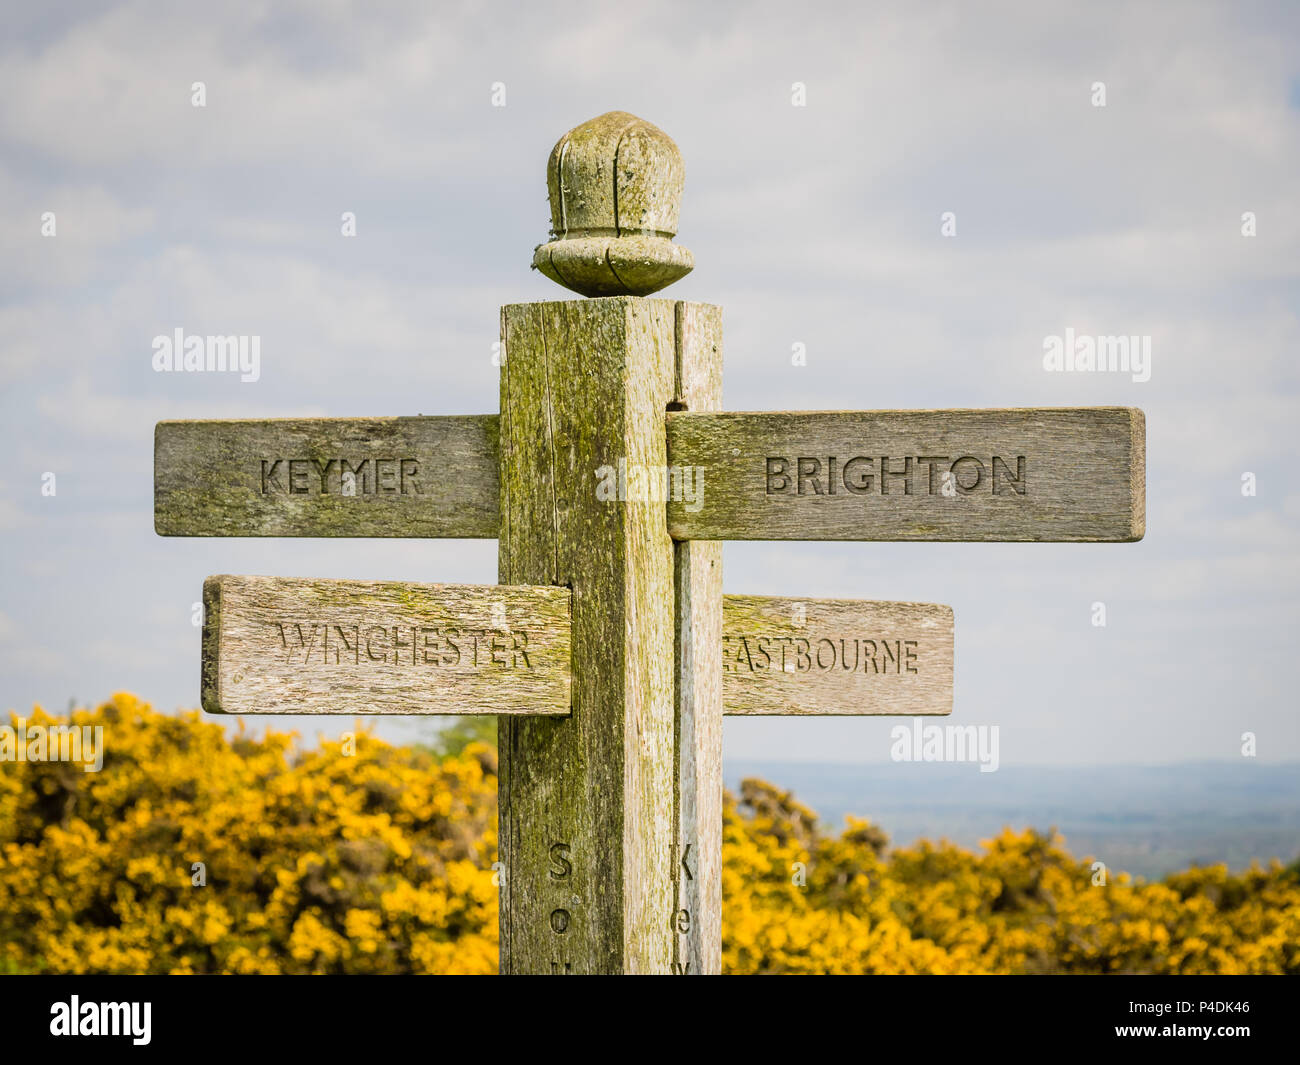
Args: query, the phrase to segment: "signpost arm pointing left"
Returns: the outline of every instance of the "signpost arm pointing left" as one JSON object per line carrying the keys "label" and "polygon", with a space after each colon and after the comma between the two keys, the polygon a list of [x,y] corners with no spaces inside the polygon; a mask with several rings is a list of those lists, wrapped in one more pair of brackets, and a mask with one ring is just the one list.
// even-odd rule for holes
{"label": "signpost arm pointing left", "polygon": [[205,580],[201,690],[203,707],[209,713],[356,713],[359,705],[371,714],[568,714],[570,701],[570,598],[566,589],[218,575]]}
{"label": "signpost arm pointing left", "polygon": [[498,416],[463,416],[177,421],[158,422],[155,431],[155,530],[163,536],[454,537],[495,538],[498,524]]}

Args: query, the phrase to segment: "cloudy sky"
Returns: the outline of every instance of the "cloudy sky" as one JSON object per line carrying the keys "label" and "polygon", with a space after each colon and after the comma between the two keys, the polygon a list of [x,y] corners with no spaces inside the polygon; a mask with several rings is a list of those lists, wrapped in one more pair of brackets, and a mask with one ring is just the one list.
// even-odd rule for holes
{"label": "cloudy sky", "polygon": [[[127,689],[166,709],[198,705],[199,637],[191,610],[209,573],[494,582],[496,541],[162,540],[152,527],[152,427],[167,418],[476,413],[496,411],[498,306],[565,295],[527,266],[546,233],[545,158],[563,131],[606,110],[628,110],[660,126],[680,144],[688,174],[678,242],[694,251],[696,271],[665,294],[724,306],[725,402],[729,410],[1134,405],[1147,412],[1147,538],[1137,545],[733,543],[725,552],[728,591],[950,603],[956,614],[956,721],[1000,726],[1002,764],[1239,760],[1242,732],[1256,732],[1260,760],[1300,760],[1295,664],[1300,625],[1300,490],[1286,472],[1300,400],[1300,8],[1279,4],[525,4],[29,4],[6,0],[0,22],[0,397],[0,672],[3,708],[59,710]],[[728,721],[725,750],[731,756],[876,761],[889,757],[888,720],[777,719]],[[261,380],[152,372],[152,338],[180,327],[190,333],[260,335]],[[1075,333],[1151,337],[1152,376],[1048,374],[1041,366],[1045,336]],[[427,721],[383,723],[391,738],[429,733]],[[340,235],[340,215],[351,211],[358,236]],[[1108,625],[1092,625],[1092,603],[1105,602]],[[806,345],[807,366],[790,365],[793,344]],[[806,85],[806,107],[792,106],[793,83]],[[956,215],[956,236],[941,235],[943,213]],[[313,718],[303,730],[349,726]]]}

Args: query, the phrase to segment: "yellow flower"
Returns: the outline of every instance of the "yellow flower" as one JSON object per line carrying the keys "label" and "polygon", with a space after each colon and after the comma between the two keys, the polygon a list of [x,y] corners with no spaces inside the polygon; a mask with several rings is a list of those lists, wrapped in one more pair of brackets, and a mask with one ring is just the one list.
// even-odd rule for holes
{"label": "yellow flower", "polygon": [[[480,745],[441,760],[416,749],[389,746],[361,729],[354,756],[333,741],[302,751],[293,734],[249,728],[232,737],[196,713],[163,715],[126,693],[101,706],[56,719],[37,708],[28,721],[103,726],[109,754],[101,773],[66,773],[58,763],[0,764],[0,972],[129,973],[495,972],[498,953],[496,780]],[[733,973],[1293,973],[1300,971],[1300,876],[1277,863],[1235,874],[1222,866],[1191,869],[1152,884],[1113,871],[1106,887],[1092,886],[1091,859],[1075,860],[1059,836],[1006,828],[974,851],[935,841],[889,851],[884,833],[867,821],[850,818],[840,833],[819,829],[816,815],[779,788],[752,779],[725,800],[723,828],[723,969]]]}

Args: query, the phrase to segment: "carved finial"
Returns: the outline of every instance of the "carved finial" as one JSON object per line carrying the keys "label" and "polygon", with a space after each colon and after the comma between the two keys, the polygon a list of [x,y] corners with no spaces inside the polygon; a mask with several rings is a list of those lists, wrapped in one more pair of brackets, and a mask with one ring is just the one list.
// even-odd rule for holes
{"label": "carved finial", "polygon": [[557,142],[549,158],[547,176],[554,240],[535,249],[533,266],[558,283],[587,296],[648,295],[683,277],[694,265],[690,251],[671,242],[677,230],[684,172],[678,146],[660,129],[626,112],[608,112],[569,131]]}

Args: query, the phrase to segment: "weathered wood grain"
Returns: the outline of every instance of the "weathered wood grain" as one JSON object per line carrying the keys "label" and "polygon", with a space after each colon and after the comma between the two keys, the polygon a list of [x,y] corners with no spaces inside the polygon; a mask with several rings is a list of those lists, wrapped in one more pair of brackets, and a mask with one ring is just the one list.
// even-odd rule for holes
{"label": "weathered wood grain", "polygon": [[931,604],[727,595],[722,600],[722,696],[725,715],[950,715],[953,703],[954,621],[951,607]]}
{"label": "weathered wood grain", "polygon": [[672,466],[696,468],[703,476],[703,500],[668,502],[670,534],[676,539],[790,540],[1057,541],[1131,541],[1141,539],[1145,528],[1145,428],[1140,409],[1106,408],[844,412],[672,413],[668,416],[668,451]]}
{"label": "weathered wood grain", "polygon": [[672,958],[674,797],[674,556],[661,504],[598,497],[601,471],[665,466],[664,414],[674,386],[674,303],[663,299],[613,298],[506,306],[502,312],[502,335],[508,355],[501,378],[501,513],[498,577],[503,584],[557,584],[573,588],[573,715],[565,720],[503,719],[500,735],[501,963],[502,973],[669,972]]}
{"label": "weathered wood grain", "polygon": [[216,576],[205,581],[201,692],[203,709],[214,714],[439,714],[568,715],[570,708],[570,596],[567,589],[301,579],[249,576]]}
{"label": "weathered wood grain", "polygon": [[155,430],[155,530],[167,536],[495,537],[498,523],[498,479],[497,416],[476,416],[185,421],[160,421]]}
{"label": "weathered wood grain", "polygon": [[[722,543],[704,540],[675,543],[676,603],[676,699],[674,789],[677,804],[673,857],[675,880],[673,973],[718,975],[721,970],[722,663],[718,650],[722,640]],[[682,302],[676,305],[676,377],[674,408],[696,411],[720,410],[722,397],[722,344],[721,307]]]}

